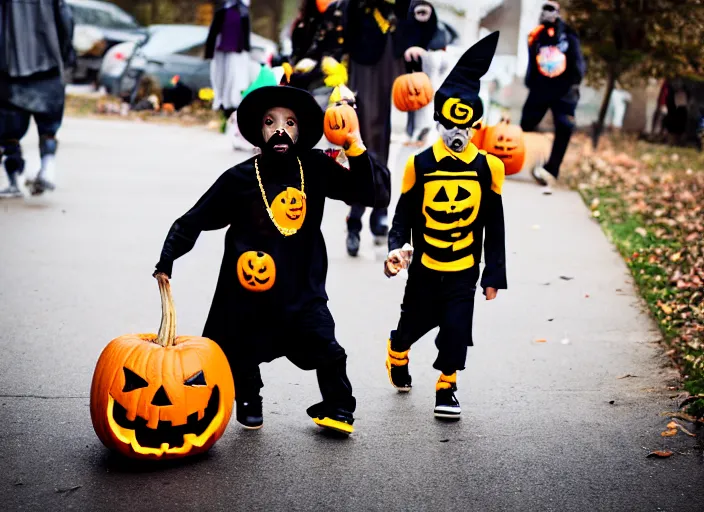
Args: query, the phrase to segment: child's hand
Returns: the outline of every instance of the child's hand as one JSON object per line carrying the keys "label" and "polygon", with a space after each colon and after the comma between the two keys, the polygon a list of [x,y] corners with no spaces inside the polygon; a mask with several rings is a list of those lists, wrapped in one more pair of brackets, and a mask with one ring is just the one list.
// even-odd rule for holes
{"label": "child's hand", "polygon": [[498,291],[496,288],[488,287],[485,290],[485,294],[487,302],[488,301],[493,300],[496,298]]}
{"label": "child's hand", "polygon": [[366,151],[366,147],[362,141],[361,134],[359,130],[355,130],[355,131],[348,133],[346,139],[344,146],[346,154],[350,156],[358,156],[362,154]]}
{"label": "child's hand", "polygon": [[407,269],[410,263],[413,252],[413,248],[410,244],[406,244],[400,249],[396,249],[390,252],[385,262],[385,275],[388,277],[395,277],[402,269]]}

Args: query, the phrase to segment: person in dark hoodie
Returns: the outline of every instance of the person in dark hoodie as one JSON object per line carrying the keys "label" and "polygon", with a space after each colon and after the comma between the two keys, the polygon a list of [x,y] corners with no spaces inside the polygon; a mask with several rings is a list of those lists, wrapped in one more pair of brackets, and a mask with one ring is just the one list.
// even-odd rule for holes
{"label": "person in dark hoodie", "polygon": [[4,163],[10,186],[0,191],[0,197],[21,197],[22,193],[18,186],[18,178],[23,173],[25,165],[20,142],[28,130],[31,118],[36,122],[40,140],[41,168],[33,180],[25,180],[33,196],[55,188],[55,156],[57,149],[56,134],[62,124],[65,96],[63,76],[64,67],[75,62],[75,52],[72,45],[74,23],[70,9],[64,0],[45,1],[3,0],[0,4],[0,159],[4,158]]}
{"label": "person in dark hoodie", "polygon": [[528,67],[525,83],[529,90],[529,94],[523,108],[521,126],[524,131],[534,131],[545,115],[549,108],[552,112],[555,124],[555,136],[549,160],[544,166],[534,168],[532,172],[533,177],[543,188],[543,194],[552,194],[551,186],[556,180],[575,125],[574,117],[579,97],[579,86],[584,76],[586,69],[580,46],[578,34],[561,19],[559,2],[549,0],[543,4],[540,16],[540,24],[531,33],[528,38],[529,52]]}
{"label": "person in dark hoodie", "polygon": [[[347,46],[350,63],[349,88],[356,93],[357,109],[362,137],[370,151],[383,164],[387,166],[391,134],[391,93],[394,80],[405,72],[404,55],[408,47],[403,28],[410,6],[410,0],[349,0],[347,14]],[[350,256],[357,256],[360,247],[361,219],[366,208],[359,204],[352,204],[347,220],[347,251]],[[388,233],[388,212],[386,208],[374,208],[371,213],[370,228],[377,244],[383,244]]]}

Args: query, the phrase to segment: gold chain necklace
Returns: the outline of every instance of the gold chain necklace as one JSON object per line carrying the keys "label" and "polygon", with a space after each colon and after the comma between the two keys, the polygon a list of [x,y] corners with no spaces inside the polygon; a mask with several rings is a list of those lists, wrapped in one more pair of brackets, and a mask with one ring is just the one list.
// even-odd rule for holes
{"label": "gold chain necklace", "polygon": [[[266,209],[267,212],[272,222],[279,231],[279,232],[285,236],[290,236],[297,233],[298,229],[294,228],[285,228],[280,226],[276,221],[267,199],[265,191],[261,180],[258,163],[258,157],[255,160],[255,167],[256,175],[259,186]],[[306,198],[304,188],[305,186],[303,168],[300,160],[297,156],[297,160],[299,165],[301,180],[301,195],[304,201]]]}

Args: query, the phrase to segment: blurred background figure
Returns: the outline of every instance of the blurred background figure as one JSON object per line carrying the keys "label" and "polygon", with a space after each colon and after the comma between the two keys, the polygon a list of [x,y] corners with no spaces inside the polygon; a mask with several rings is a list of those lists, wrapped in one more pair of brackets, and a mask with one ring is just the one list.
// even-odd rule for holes
{"label": "blurred background figure", "polygon": [[290,78],[290,85],[306,89],[312,94],[323,109],[327,107],[330,95],[335,86],[347,84],[348,78],[346,63],[346,20],[348,0],[302,0],[297,18],[293,22],[291,33],[292,52],[290,58],[293,73]]}
{"label": "blurred background figure", "polygon": [[4,0],[0,3],[0,147],[9,182],[8,187],[0,191],[0,197],[18,197],[22,195],[18,185],[18,178],[23,173],[25,165],[20,142],[28,130],[31,118],[36,122],[40,138],[41,167],[35,178],[25,182],[31,193],[37,195],[55,188],[55,156],[57,149],[56,135],[61,125],[64,111],[65,93],[63,76],[65,67],[73,64],[75,57],[72,41],[74,23],[70,10],[63,0],[48,1]]}
{"label": "blurred background figure", "polygon": [[[424,0],[412,0],[409,15],[404,27],[405,44],[408,48],[417,47],[427,49],[422,58],[422,69],[430,78],[435,89],[441,85],[441,79],[448,67],[448,59],[445,51],[449,39],[448,34],[438,19],[437,13],[431,2]],[[434,107],[432,103],[417,111],[408,113],[407,130],[408,139],[406,143],[420,146],[433,137],[428,137],[432,130],[435,123],[433,119]]]}
{"label": "blurred background figure", "polygon": [[622,130],[623,126],[623,123],[629,103],[632,99],[632,95],[621,87],[621,85],[617,83],[612,93],[606,114],[605,121],[605,126],[612,129]]}
{"label": "blurred background figure", "polygon": [[689,113],[689,92],[684,82],[681,78],[677,77],[669,81],[665,103],[667,112],[663,121],[665,128],[670,136],[670,143],[674,144],[679,143],[683,143],[686,135]]}
{"label": "blurred background figure", "polygon": [[255,77],[251,77],[249,52],[251,48],[250,41],[250,29],[249,6],[250,0],[227,0],[214,14],[206,42],[205,59],[211,59],[211,81],[214,92],[213,109],[223,111],[226,120],[230,118],[241,102],[243,92],[248,88]]}
{"label": "blurred background figure", "polygon": [[[426,48],[418,46],[409,52],[404,23],[408,16],[411,5],[410,0],[350,0],[347,13],[347,45],[350,62],[350,89],[355,92],[361,133],[367,147],[383,165],[388,165],[389,148],[391,137],[391,93],[394,80],[406,71],[404,60],[416,60],[423,57]],[[361,219],[366,209],[360,205],[352,205],[347,220],[347,251],[350,256],[356,256],[359,250],[362,225]],[[385,245],[388,228],[388,212],[386,208],[374,208],[371,213],[370,226],[376,245]]]}
{"label": "blurred background figure", "polygon": [[543,194],[552,194],[550,185],[556,180],[575,125],[575,114],[580,95],[579,86],[586,71],[578,36],[575,31],[565,24],[560,17],[560,7],[558,2],[548,0],[542,7],[538,25],[529,36],[529,58],[525,84],[530,91],[523,108],[521,126],[524,131],[534,131],[542,120],[549,108],[552,112],[555,125],[555,136],[549,160],[543,167],[535,167],[532,172],[534,178],[543,188]]}

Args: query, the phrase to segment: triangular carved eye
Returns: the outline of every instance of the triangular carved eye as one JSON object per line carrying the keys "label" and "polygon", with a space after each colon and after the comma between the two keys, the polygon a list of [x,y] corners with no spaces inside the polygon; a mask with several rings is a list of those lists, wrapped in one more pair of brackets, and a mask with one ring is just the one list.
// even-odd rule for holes
{"label": "triangular carved eye", "polygon": [[197,373],[191,377],[187,379],[184,383],[184,385],[189,386],[207,386],[203,371],[202,370]]}
{"label": "triangular carved eye", "polygon": [[440,188],[433,201],[436,202],[449,202],[450,200],[448,196],[444,186]]}
{"label": "triangular carved eye", "polygon": [[460,186],[459,185],[457,195],[455,199],[455,201],[461,201],[467,199],[471,196],[470,192],[468,191],[464,188]]}
{"label": "triangular carved eye", "polygon": [[144,379],[132,371],[125,367],[123,367],[125,379],[125,384],[122,391],[127,392],[133,391],[137,389],[143,388],[148,386],[148,382]]}

